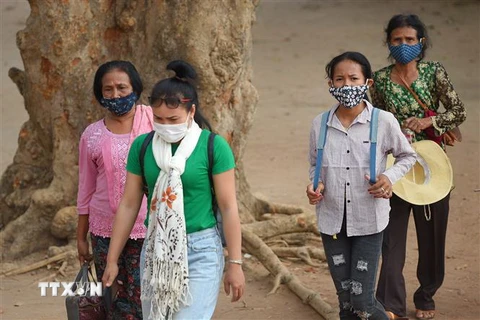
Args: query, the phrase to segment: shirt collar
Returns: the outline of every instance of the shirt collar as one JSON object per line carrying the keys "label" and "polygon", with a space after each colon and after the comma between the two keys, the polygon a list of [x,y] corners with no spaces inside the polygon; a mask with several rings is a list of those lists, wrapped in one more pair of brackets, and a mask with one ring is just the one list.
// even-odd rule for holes
{"label": "shirt collar", "polygon": [[[363,100],[367,106],[363,111],[359,114],[354,122],[366,123],[371,121],[371,114],[373,110],[373,105],[368,101],[364,99]],[[340,104],[341,103],[337,103],[331,108],[329,116],[327,123],[330,126],[332,126],[332,120],[335,113]]]}
{"label": "shirt collar", "polygon": [[371,115],[373,111],[373,105],[368,101],[364,99],[363,101],[365,102],[367,106],[357,118],[358,122],[365,123],[370,122],[371,120]]}

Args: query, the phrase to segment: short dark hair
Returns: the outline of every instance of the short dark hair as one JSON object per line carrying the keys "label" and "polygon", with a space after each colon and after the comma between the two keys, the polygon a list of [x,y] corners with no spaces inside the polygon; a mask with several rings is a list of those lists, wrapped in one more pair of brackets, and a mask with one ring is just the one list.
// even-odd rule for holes
{"label": "short dark hair", "polygon": [[186,103],[186,108],[189,112],[194,104],[196,108],[194,119],[201,128],[207,128],[211,130],[211,127],[208,121],[202,114],[195,84],[197,74],[194,68],[187,62],[180,60],[176,60],[169,63],[166,68],[168,70],[175,71],[175,76],[161,80],[154,85],[149,100],[152,107],[159,99],[164,98],[172,97],[190,99],[190,101]]}
{"label": "short dark hair", "polygon": [[413,14],[397,14],[392,17],[389,21],[387,27],[385,28],[386,38],[386,44],[389,45],[391,38],[391,34],[395,29],[405,27],[411,27],[417,31],[417,36],[418,40],[424,38],[422,45],[422,50],[419,56],[420,60],[424,58],[427,47],[430,46],[430,42],[429,38],[427,34],[427,29],[424,23],[420,19],[417,15]]}
{"label": "short dark hair", "polygon": [[345,60],[350,60],[357,63],[361,66],[362,72],[366,79],[372,79],[372,71],[371,66],[367,58],[362,54],[358,52],[352,52],[348,51],[341,54],[335,57],[326,65],[325,70],[328,78],[333,79],[334,70],[337,64]]}
{"label": "short dark hair", "polygon": [[143,84],[139,74],[135,67],[131,62],[127,61],[118,60],[114,60],[105,63],[100,66],[95,73],[93,89],[95,97],[99,102],[103,98],[102,89],[102,80],[104,75],[114,70],[119,70],[125,72],[129,77],[133,90],[137,95],[139,100],[143,89]]}

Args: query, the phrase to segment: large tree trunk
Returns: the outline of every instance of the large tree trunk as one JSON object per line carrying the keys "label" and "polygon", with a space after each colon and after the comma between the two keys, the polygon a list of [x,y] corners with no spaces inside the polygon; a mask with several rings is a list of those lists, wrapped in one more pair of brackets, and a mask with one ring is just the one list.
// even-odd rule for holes
{"label": "large tree trunk", "polygon": [[238,0],[220,0],[212,1],[182,0],[132,1],[128,0],[70,1],[42,1],[30,0],[31,11],[26,28],[17,34],[17,41],[26,70],[11,69],[9,74],[23,95],[29,118],[19,133],[19,146],[12,164],[8,167],[1,180],[0,202],[1,224],[0,242],[3,258],[12,259],[63,242],[51,235],[50,226],[54,216],[61,208],[76,204],[78,142],[81,133],[86,126],[102,116],[102,111],[93,98],[92,87],[94,71],[107,60],[120,59],[132,61],[141,73],[146,90],[143,101],[154,83],[167,75],[165,67],[170,60],[183,59],[195,66],[199,75],[199,91],[203,109],[216,131],[229,141],[237,160],[238,199],[243,222],[251,222],[262,206],[251,194],[243,169],[242,158],[257,101],[257,93],[252,84],[251,50],[252,46],[251,29],[256,1]]}

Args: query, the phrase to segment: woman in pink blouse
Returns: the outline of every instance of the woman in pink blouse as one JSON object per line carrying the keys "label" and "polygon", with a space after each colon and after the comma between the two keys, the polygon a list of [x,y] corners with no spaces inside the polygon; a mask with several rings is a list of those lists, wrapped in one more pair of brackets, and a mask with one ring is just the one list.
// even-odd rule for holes
{"label": "woman in pink blouse", "polygon": [[[89,230],[98,282],[101,281],[106,264],[106,260],[115,213],[123,195],[126,176],[126,162],[130,145],[137,136],[151,131],[153,127],[153,119],[151,107],[137,104],[143,89],[142,81],[135,67],[129,61],[110,61],[100,66],[95,75],[93,88],[96,100],[108,111],[103,119],[89,125],[82,134],[79,149],[79,181],[77,203],[78,214],[77,245],[80,263],[91,260],[87,238]],[[119,261],[119,281],[122,285],[118,289],[117,297],[113,305],[112,315],[114,319],[142,319],[140,296],[140,279],[139,260],[146,229],[143,223],[146,213],[146,201],[144,197],[139,214]]]}

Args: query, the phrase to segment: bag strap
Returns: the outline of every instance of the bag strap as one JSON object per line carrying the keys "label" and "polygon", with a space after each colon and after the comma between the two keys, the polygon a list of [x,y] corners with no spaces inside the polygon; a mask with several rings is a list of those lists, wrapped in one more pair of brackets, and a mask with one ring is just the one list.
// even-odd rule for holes
{"label": "bag strap", "polygon": [[81,266],[81,268],[75,279],[75,281],[71,289],[73,293],[74,292],[78,289],[78,285],[80,284],[84,287],[86,283],[90,281],[97,282],[97,279],[94,278],[92,273],[91,268],[90,262],[84,262]]}
{"label": "bag strap", "polygon": [[212,174],[214,158],[214,139],[216,135],[215,133],[211,132],[210,132],[208,140],[207,150],[208,152],[208,161],[209,163],[208,172],[211,185],[212,189],[213,187],[213,178]]}
{"label": "bag strap", "polygon": [[[71,289],[71,291],[75,293],[78,289],[78,285],[81,284],[85,288],[89,288],[85,284],[90,281],[98,283],[97,279],[93,277],[92,269],[91,271],[92,266],[89,261],[82,264],[82,265],[80,270],[75,279],[75,281]],[[113,286],[103,288],[102,293],[102,299],[105,305],[105,310],[111,310],[113,303],[114,298],[115,300],[112,287],[115,285],[116,279],[112,285]],[[87,291],[83,294],[89,294]]]}
{"label": "bag strap", "polygon": [[80,270],[76,277],[73,285],[71,290],[74,292],[77,290],[77,284],[82,283],[88,282],[88,276],[89,266],[89,262],[84,262],[82,265]]}
{"label": "bag strap", "polygon": [[153,131],[149,132],[142,144],[139,156],[139,160],[143,184],[143,190],[144,194],[148,197],[149,193],[144,170],[144,160],[147,147],[150,143],[152,140],[155,133],[154,129]]}
{"label": "bag strap", "polygon": [[316,165],[315,169],[313,185],[314,187],[314,192],[318,187],[320,171],[322,166],[323,156],[323,151],[325,144],[326,141],[327,123],[330,113],[330,111],[326,112],[322,115],[319,137],[317,143],[317,154]]}
{"label": "bag strap", "polygon": [[[211,132],[210,132],[208,140],[207,150],[208,154],[208,163],[209,161],[208,173],[209,177],[212,196],[212,207],[215,211],[215,206],[217,205],[215,192],[213,180],[213,175],[214,155],[214,139],[216,135],[215,133]],[[214,216],[216,216],[215,214],[214,212]]]}
{"label": "bag strap", "polygon": [[213,179],[213,175],[214,155],[214,139],[216,135],[215,133],[211,132],[210,132],[208,140],[207,150],[208,152],[208,161],[209,163],[208,172],[210,183],[211,190],[212,194],[212,202],[216,203],[215,193]]}
{"label": "bag strap", "polygon": [[[372,110],[370,125],[370,178],[369,182],[373,185],[376,181],[376,148],[377,142],[378,122],[378,118],[380,110],[374,107]],[[323,151],[325,144],[326,140],[327,122],[330,114],[330,110],[322,115],[321,124],[318,141],[317,142],[317,158],[314,176],[314,181],[313,183],[314,189],[315,191],[318,187],[320,172],[322,165],[323,155]]]}
{"label": "bag strap", "polygon": [[407,83],[404,77],[401,75],[397,73],[398,76],[402,82],[404,86],[412,95],[418,103],[425,111],[429,110],[429,109],[424,102],[422,102],[416,93]]}

